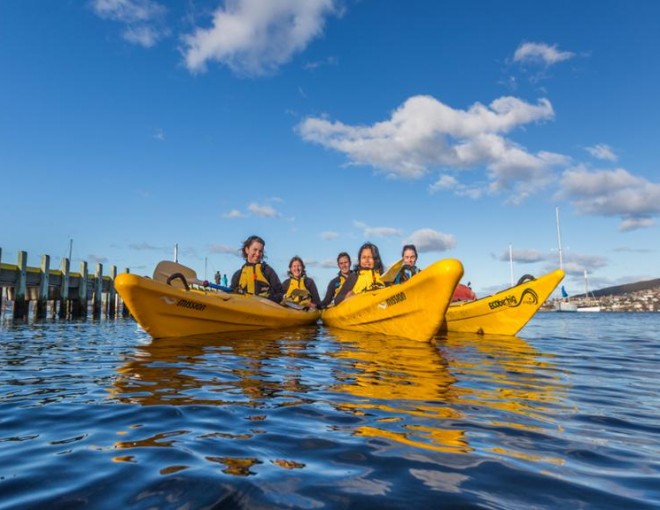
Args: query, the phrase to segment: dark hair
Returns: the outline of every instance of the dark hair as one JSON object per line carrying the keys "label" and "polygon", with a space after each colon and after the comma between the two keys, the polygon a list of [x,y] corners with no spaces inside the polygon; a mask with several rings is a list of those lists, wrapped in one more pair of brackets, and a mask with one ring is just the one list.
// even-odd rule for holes
{"label": "dark hair", "polygon": [[414,244],[405,244],[402,249],[401,256],[403,257],[404,254],[406,250],[412,250],[414,253],[416,258],[418,258],[418,253],[416,248]]}
{"label": "dark hair", "polygon": [[347,257],[349,261],[349,266],[351,262],[351,259],[350,255],[346,252],[340,252],[337,257],[336,260],[337,263],[339,263],[339,260],[343,257]]}
{"label": "dark hair", "polygon": [[[247,249],[255,242],[260,242],[265,249],[265,241],[260,237],[256,235],[252,235],[247,238],[243,243],[241,249],[241,254],[244,259],[247,259]],[[263,258],[265,258],[265,254],[264,256]]]}
{"label": "dark hair", "polygon": [[383,266],[378,247],[374,244],[370,242],[365,242],[360,248],[358,252],[358,263],[356,266],[356,270],[359,270],[360,268],[359,262],[361,257],[361,253],[366,249],[370,249],[371,252],[374,259],[374,268],[379,274],[383,274]]}
{"label": "dark hair", "polygon": [[291,267],[292,265],[295,261],[299,261],[302,267],[302,271],[301,276],[306,276],[306,272],[305,265],[301,257],[297,256],[295,256],[291,258],[291,259],[288,266],[289,270],[288,273],[289,277],[293,277],[293,275],[291,271]]}

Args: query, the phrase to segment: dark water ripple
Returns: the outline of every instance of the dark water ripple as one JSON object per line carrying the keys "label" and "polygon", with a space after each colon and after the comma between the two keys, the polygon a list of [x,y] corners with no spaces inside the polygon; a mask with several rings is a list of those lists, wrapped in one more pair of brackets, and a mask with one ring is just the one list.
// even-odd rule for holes
{"label": "dark water ripple", "polygon": [[0,508],[486,508],[498,509],[559,508],[660,508],[660,399],[657,395],[660,346],[658,314],[541,314],[517,337],[446,336],[431,344],[317,328],[151,342],[131,321],[57,322],[0,325]]}

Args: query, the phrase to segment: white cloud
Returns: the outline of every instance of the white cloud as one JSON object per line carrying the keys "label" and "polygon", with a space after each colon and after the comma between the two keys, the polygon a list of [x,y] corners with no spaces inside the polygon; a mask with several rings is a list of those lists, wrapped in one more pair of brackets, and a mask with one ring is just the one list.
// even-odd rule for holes
{"label": "white cloud", "polygon": [[563,269],[567,274],[583,278],[585,270],[590,273],[599,268],[606,267],[608,264],[608,260],[604,257],[596,255],[584,255],[573,253],[569,253],[565,255]]}
{"label": "white cloud", "polygon": [[153,133],[152,137],[157,140],[160,141],[164,141],[165,139],[165,135],[163,129],[159,128],[158,128],[154,130]]}
{"label": "white cloud", "polygon": [[340,237],[339,233],[331,231],[325,231],[320,233],[320,237],[324,240],[332,240],[336,239]]}
{"label": "white cloud", "polygon": [[236,209],[233,209],[228,212],[224,214],[223,215],[224,218],[232,219],[245,217],[245,214],[240,211]]}
{"label": "white cloud", "polygon": [[655,226],[656,222],[650,218],[630,218],[622,221],[618,229],[622,232],[626,232],[642,228],[649,228]]}
{"label": "white cloud", "polygon": [[619,159],[611,147],[605,144],[597,144],[586,149],[592,157],[602,160],[615,162]]}
{"label": "white cloud", "polygon": [[235,247],[222,244],[212,244],[208,246],[208,251],[211,253],[229,254],[241,257],[240,256],[240,249]]}
{"label": "white cloud", "polygon": [[509,261],[511,257],[515,262],[524,264],[529,263],[534,263],[543,261],[548,259],[548,254],[545,254],[536,250],[517,250],[513,249],[510,254],[508,249],[498,257],[498,260],[503,261]]}
{"label": "white cloud", "polygon": [[414,244],[420,253],[431,252],[442,252],[451,249],[456,246],[456,241],[453,235],[442,233],[429,228],[422,228],[412,233],[406,242],[406,244]]}
{"label": "white cloud", "polygon": [[575,54],[568,51],[559,51],[556,44],[551,46],[545,43],[539,43],[527,42],[520,45],[516,50],[514,54],[514,61],[522,63],[539,63],[548,66],[573,58]]}
{"label": "white cloud", "polygon": [[143,243],[132,243],[128,245],[129,249],[139,251],[159,251],[163,249],[162,247],[154,246],[147,243],[141,242]]}
{"label": "white cloud", "polygon": [[[466,110],[456,110],[429,96],[413,96],[391,114],[390,119],[367,126],[351,126],[338,121],[332,122],[320,117],[308,117],[296,128],[303,139],[344,153],[353,165],[369,165],[390,176],[404,178],[420,178],[433,168],[450,168],[458,170],[483,165],[487,166],[490,183],[490,192],[509,190],[526,195],[546,185],[551,177],[549,169],[568,160],[565,156],[548,152],[530,153],[502,135],[528,123],[552,119],[555,115],[549,100],[542,99],[536,104],[530,104],[513,97],[500,97],[487,106],[477,103]],[[436,191],[452,184],[446,177],[433,187]]]}
{"label": "white cloud", "polygon": [[402,234],[401,230],[396,228],[390,227],[372,227],[362,222],[354,221],[354,225],[362,230],[363,235],[365,238],[382,237],[390,237],[399,236]]}
{"label": "white cloud", "polygon": [[556,196],[561,199],[570,199],[581,213],[593,215],[618,216],[623,220],[619,230],[625,231],[640,228],[649,227],[655,224],[651,218],[660,214],[660,184],[653,183],[643,178],[632,175],[624,169],[590,171],[581,166],[564,171],[560,184],[560,189]]}
{"label": "white cloud", "polygon": [[324,260],[320,262],[320,267],[325,268],[337,268],[337,263],[335,259],[329,258],[331,259],[324,259]]}
{"label": "white cloud", "polygon": [[272,73],[280,66],[290,61],[293,56],[305,49],[310,42],[322,34],[326,17],[339,12],[334,0],[279,0],[275,1],[251,0],[226,0],[224,7],[219,7],[213,14],[212,26],[208,28],[197,28],[193,33],[183,37],[183,50],[186,68],[194,72],[205,72],[208,63],[214,61],[227,66],[234,72],[241,75],[260,75]]}
{"label": "white cloud", "polygon": [[248,210],[257,215],[257,216],[273,218],[281,215],[272,207],[268,205],[261,205],[256,203],[252,203],[248,205]]}
{"label": "white cloud", "polygon": [[93,10],[99,17],[119,22],[125,25],[122,35],[127,42],[149,48],[157,44],[159,40],[169,35],[169,31],[164,25],[167,9],[158,2],[151,0],[93,0],[91,4]]}

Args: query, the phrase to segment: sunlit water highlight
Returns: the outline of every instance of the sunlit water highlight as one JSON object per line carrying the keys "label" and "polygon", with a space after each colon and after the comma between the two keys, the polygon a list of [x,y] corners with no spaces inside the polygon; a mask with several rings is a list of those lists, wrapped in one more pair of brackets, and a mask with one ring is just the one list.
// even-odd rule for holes
{"label": "sunlit water highlight", "polygon": [[660,314],[539,314],[518,337],[482,337],[458,334],[440,338],[431,344],[316,327],[294,330],[153,341],[130,320],[73,322],[52,321],[15,325],[3,321],[0,334],[0,508],[505,508],[660,508]]}

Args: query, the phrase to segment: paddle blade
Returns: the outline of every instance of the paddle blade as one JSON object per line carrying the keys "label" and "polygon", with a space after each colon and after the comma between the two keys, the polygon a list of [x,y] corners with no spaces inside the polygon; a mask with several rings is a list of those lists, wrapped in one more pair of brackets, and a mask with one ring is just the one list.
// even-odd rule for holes
{"label": "paddle blade", "polygon": [[382,281],[388,284],[393,283],[393,282],[400,270],[403,264],[403,259],[400,260],[393,264],[381,277]]}

